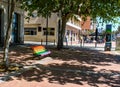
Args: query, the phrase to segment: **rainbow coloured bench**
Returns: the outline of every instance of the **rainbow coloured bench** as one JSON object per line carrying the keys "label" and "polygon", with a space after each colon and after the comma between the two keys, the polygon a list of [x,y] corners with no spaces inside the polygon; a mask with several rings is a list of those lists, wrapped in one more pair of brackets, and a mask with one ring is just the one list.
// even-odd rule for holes
{"label": "rainbow coloured bench", "polygon": [[33,51],[33,54],[36,56],[45,56],[51,54],[51,51],[46,50],[44,46],[40,45],[41,46],[33,46],[31,47]]}

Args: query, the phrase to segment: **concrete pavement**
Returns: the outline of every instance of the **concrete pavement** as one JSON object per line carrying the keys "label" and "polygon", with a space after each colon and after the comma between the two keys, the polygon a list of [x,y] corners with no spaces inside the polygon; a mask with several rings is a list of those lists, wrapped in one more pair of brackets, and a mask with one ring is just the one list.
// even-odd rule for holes
{"label": "concrete pavement", "polygon": [[[74,70],[69,68],[68,69],[66,65],[65,67],[67,68],[62,69],[58,67],[59,68],[51,67],[46,67],[46,64],[47,65],[52,64],[54,65],[55,63],[57,67],[57,65],[67,64],[70,66],[75,63],[75,67],[78,61],[77,62],[72,60],[71,62],[67,60],[68,61],[63,61],[55,59],[54,59],[51,57],[46,57],[46,58],[39,60],[38,60],[30,65],[28,66],[24,66],[24,67],[21,71],[17,72],[15,72],[9,73],[4,76],[5,78],[0,81],[5,85],[0,85],[0,87],[32,87],[50,87],[93,87],[88,83],[91,83],[83,80],[83,79],[79,78],[83,76],[77,76],[78,74],[82,73],[86,76],[93,75],[89,77],[87,77],[92,79],[92,77],[93,76],[93,78],[97,78],[94,76],[99,76],[99,74],[95,72],[92,71],[92,72],[88,70],[84,72],[81,72],[81,70],[79,68]],[[86,65],[90,67],[96,67],[96,70],[101,71],[100,74],[102,74],[102,75],[106,81],[105,82],[107,83],[107,81],[114,77],[116,76],[118,78],[119,76],[119,64],[117,64],[111,61],[112,62],[106,62],[108,61],[101,62],[101,61],[96,64],[93,64],[98,61],[95,61],[92,65],[90,62],[90,64],[86,62],[87,63],[83,62],[82,64],[83,65],[79,64],[76,66],[86,66]],[[28,81],[26,84],[27,78],[25,82],[25,80],[19,80],[15,81],[13,80],[9,82],[7,81],[6,85],[4,82],[4,80],[8,80],[10,76],[11,77],[18,76],[22,73],[27,72],[28,77],[31,77],[32,80],[34,77],[28,75],[29,72],[26,71],[31,71],[31,72],[35,69],[40,70],[40,74],[39,72],[37,77],[36,77],[37,79],[42,78],[42,77],[38,75],[41,75],[41,73],[43,76],[43,81],[36,82],[32,82],[28,80]],[[92,50],[96,50],[100,52],[99,55],[102,52],[109,55],[110,54],[115,55],[117,57],[116,55],[118,55],[120,54],[114,50],[110,51],[111,52],[106,52],[102,49],[105,49],[101,47],[101,49],[99,48],[91,47],[90,49],[87,47],[82,47],[82,48],[79,49],[85,49],[86,51],[87,49]],[[97,87],[112,87],[108,85],[113,83],[109,81],[108,81],[110,83],[108,84],[103,83],[101,84],[97,83],[97,82],[93,84],[97,84]],[[118,73],[113,74],[112,76],[110,75],[109,78],[104,77],[105,71],[108,75],[110,73],[111,75],[113,71],[118,71]],[[59,83],[56,82],[60,80],[58,79],[65,80],[61,82],[69,81],[67,83],[62,85]],[[72,49],[70,50],[75,50],[77,47],[78,49],[80,48],[77,46],[68,46]],[[81,82],[81,84],[76,84],[75,79],[77,79],[77,80]],[[62,72],[64,76],[60,78]],[[96,54],[95,58],[100,56]],[[14,83],[18,84],[16,86],[12,85],[12,84],[16,84]],[[55,81],[54,83],[55,78],[59,78]],[[37,74],[37,73],[32,73],[34,74],[33,76]],[[41,70],[42,68],[47,68],[42,70]],[[61,73],[60,75],[55,75],[58,74]],[[73,73],[71,74],[69,76],[69,73]],[[72,75],[72,74],[76,76],[70,76]],[[77,56],[73,56],[73,58],[75,57]],[[53,81],[53,83],[51,82],[49,81]],[[93,57],[92,62],[94,59]],[[47,76],[44,77],[44,75],[45,75]],[[94,53],[93,51],[92,55]],[[67,58],[66,56],[65,60]],[[102,56],[101,59],[103,59]],[[11,83],[12,86],[10,86]],[[29,45],[24,45],[27,46]],[[81,55],[76,55],[79,56]],[[112,71],[109,70],[114,70]],[[27,85],[30,84],[32,85]],[[35,42],[34,44],[36,44]],[[71,63],[69,64],[67,63]],[[104,64],[104,68],[103,66]],[[42,73],[41,72],[43,72],[43,74]],[[114,79],[113,81],[115,81]],[[96,86],[92,86],[94,87]],[[100,68],[97,68],[98,67]],[[48,72],[49,71],[51,72]],[[66,77],[68,78],[65,78]],[[49,80],[50,79],[52,80]],[[72,83],[73,82],[75,83]]]}

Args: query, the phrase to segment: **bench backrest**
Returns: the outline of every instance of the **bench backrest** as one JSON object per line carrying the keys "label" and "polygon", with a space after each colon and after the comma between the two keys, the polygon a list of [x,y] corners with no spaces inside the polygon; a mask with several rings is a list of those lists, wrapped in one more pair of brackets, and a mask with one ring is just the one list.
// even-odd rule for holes
{"label": "bench backrest", "polygon": [[31,47],[33,51],[33,54],[36,55],[44,56],[49,54],[52,53],[44,48],[46,47],[39,45],[41,46],[33,46]]}

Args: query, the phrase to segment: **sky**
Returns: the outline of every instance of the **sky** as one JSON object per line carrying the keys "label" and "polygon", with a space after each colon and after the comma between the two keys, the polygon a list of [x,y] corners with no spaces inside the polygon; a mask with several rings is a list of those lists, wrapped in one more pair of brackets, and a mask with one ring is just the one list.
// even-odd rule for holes
{"label": "sky", "polygon": [[[118,28],[119,25],[120,27],[120,23],[110,23],[112,22],[105,23],[101,23],[99,22],[97,26],[98,29],[106,30],[106,26],[107,24],[111,24],[112,26],[112,31],[116,31]],[[118,18],[118,22],[120,22],[120,18]],[[99,19],[98,18],[98,20],[99,20]]]}
{"label": "sky", "polygon": [[106,29],[106,25],[111,24],[112,26],[112,31],[116,31],[118,28],[119,24],[118,23],[112,24],[114,23],[106,23],[102,24],[99,24],[98,29],[101,29],[105,30]]}

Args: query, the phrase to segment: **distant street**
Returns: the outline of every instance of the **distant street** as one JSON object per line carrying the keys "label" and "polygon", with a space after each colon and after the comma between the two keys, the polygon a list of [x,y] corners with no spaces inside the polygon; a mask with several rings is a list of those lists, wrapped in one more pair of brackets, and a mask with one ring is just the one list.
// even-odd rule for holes
{"label": "distant street", "polygon": [[[82,46],[80,43],[76,42],[71,42],[73,43],[69,42],[68,45],[64,42],[64,46],[71,46],[75,47],[73,46],[78,47],[89,48],[97,50],[101,50],[104,51],[105,43],[97,43],[96,47],[95,48],[95,43],[82,43]],[[36,42],[28,41],[23,42],[26,44],[34,44],[41,45],[41,42]],[[112,45],[111,50],[114,51],[115,51],[116,44],[115,40],[113,43],[112,41]],[[56,43],[54,43],[48,42],[48,45],[56,45]],[[46,42],[42,42],[42,45],[46,45]]]}
{"label": "distant street", "polygon": [[[105,43],[97,43],[96,47],[95,48],[95,43],[83,43],[82,45],[78,44],[73,44],[73,46],[79,46],[87,48],[93,48],[97,50],[102,50],[103,52],[105,45]],[[113,50],[114,51],[116,46],[116,42],[112,42],[112,45],[111,50]]]}

